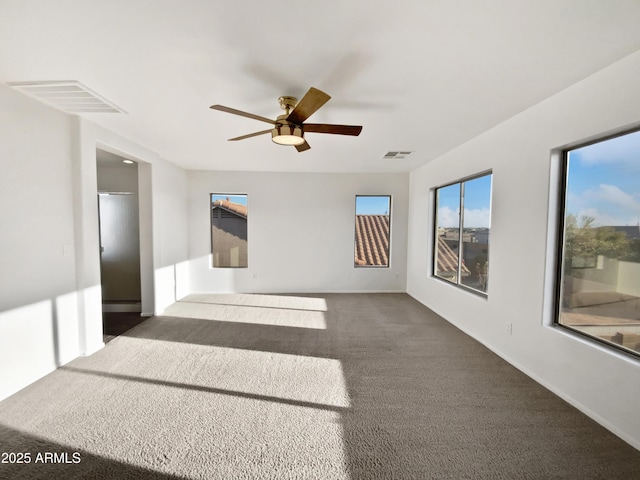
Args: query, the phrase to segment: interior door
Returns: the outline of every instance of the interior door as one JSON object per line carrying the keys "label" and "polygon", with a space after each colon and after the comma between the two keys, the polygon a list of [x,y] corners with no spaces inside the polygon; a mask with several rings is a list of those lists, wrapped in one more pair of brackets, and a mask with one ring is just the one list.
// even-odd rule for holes
{"label": "interior door", "polygon": [[114,194],[99,194],[100,241],[101,255],[101,274],[103,303],[139,303],[141,299],[140,274],[139,221],[137,194]]}

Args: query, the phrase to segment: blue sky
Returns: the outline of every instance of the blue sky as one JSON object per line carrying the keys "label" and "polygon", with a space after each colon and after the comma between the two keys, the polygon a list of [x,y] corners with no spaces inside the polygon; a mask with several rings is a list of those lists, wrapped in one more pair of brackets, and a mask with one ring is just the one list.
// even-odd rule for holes
{"label": "blue sky", "polygon": [[[476,178],[465,182],[464,200],[465,204],[464,228],[479,228],[481,227],[490,228],[491,185],[492,177],[490,174],[482,177]],[[459,227],[460,191],[460,184],[455,184],[450,186],[438,189],[438,226],[446,228]]]}
{"label": "blue sky", "polygon": [[376,214],[383,215],[389,213],[390,205],[390,196],[356,196],[356,214]]}
{"label": "blue sky", "polygon": [[636,132],[574,150],[569,152],[569,169],[566,212],[579,216],[585,215],[595,218],[596,225],[637,225],[640,220],[640,132]]}
{"label": "blue sky", "polygon": [[237,203],[243,205],[247,205],[247,195],[222,194],[212,194],[211,196],[211,200],[212,202],[220,199],[224,200],[228,197],[232,202]]}

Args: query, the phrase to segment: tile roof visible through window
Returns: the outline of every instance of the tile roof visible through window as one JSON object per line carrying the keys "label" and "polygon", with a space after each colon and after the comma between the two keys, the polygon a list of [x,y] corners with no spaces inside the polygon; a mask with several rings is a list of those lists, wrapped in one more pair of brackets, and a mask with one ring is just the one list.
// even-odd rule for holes
{"label": "tile roof visible through window", "polygon": [[225,200],[217,200],[213,202],[213,207],[221,207],[227,210],[247,218],[248,210],[247,206],[232,202],[228,198]]}
{"label": "tile roof visible through window", "polygon": [[[446,243],[441,237],[438,237],[437,266],[436,272],[438,276],[446,278],[453,278],[457,277],[458,271],[458,256]],[[461,273],[463,277],[470,275],[470,271],[463,262],[461,268]]]}
{"label": "tile roof visible through window", "polygon": [[356,215],[355,264],[359,266],[389,266],[389,225],[390,227],[389,215]]}

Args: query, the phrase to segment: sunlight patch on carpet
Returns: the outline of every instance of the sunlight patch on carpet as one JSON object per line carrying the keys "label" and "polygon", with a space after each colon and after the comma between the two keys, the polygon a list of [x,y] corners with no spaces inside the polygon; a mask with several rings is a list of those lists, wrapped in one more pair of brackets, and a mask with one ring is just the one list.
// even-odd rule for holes
{"label": "sunlight patch on carpet", "polygon": [[326,299],[318,297],[307,296],[267,294],[227,294],[206,293],[202,294],[191,294],[179,300],[181,301],[225,305],[248,306],[312,311],[325,312],[328,310]]}
{"label": "sunlight patch on carpet", "polygon": [[[335,359],[185,343],[166,342],[159,348],[157,340],[126,337],[120,337],[111,342],[133,354],[134,361],[115,365],[107,371],[87,365],[82,370],[109,378],[133,381],[140,379],[141,383],[156,384],[158,388],[182,386],[186,389],[199,390],[213,394],[219,393],[253,398],[281,400],[285,403],[311,406],[316,405],[320,408],[337,409],[349,408],[350,403],[341,362]],[[163,366],[157,369],[149,368],[154,364]],[[74,371],[75,365],[68,369]]]}
{"label": "sunlight patch on carpet", "polygon": [[315,310],[295,309],[276,307],[269,307],[250,305],[242,305],[195,302],[183,300],[171,305],[164,310],[163,315],[184,318],[190,318],[223,322],[245,323],[252,324],[302,328],[327,330],[324,312]]}

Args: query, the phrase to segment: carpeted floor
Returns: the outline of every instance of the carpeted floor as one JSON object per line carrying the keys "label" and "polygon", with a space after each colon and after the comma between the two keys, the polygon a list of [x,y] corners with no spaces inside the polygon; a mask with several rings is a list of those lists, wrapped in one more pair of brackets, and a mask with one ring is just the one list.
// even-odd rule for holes
{"label": "carpeted floor", "polygon": [[629,446],[405,294],[334,294],[322,295],[192,295],[170,307],[164,316],[151,318],[108,343],[106,347],[92,356],[75,360],[0,403],[0,452],[30,453],[30,463],[0,463],[0,479],[125,479],[129,478],[250,479],[631,479],[640,476],[640,452]]}

